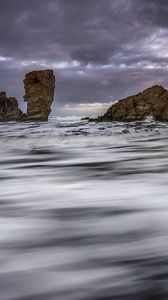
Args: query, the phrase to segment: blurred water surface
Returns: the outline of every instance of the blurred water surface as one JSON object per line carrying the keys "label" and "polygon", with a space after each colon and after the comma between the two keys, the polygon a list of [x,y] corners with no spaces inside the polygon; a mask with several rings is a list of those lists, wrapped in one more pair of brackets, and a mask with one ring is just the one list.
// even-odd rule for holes
{"label": "blurred water surface", "polygon": [[106,300],[114,299],[157,300],[168,299],[168,125],[164,123],[158,123],[149,118],[143,122],[137,122],[129,124],[117,123],[89,123],[78,118],[53,118],[47,123],[0,123],[0,300]]}

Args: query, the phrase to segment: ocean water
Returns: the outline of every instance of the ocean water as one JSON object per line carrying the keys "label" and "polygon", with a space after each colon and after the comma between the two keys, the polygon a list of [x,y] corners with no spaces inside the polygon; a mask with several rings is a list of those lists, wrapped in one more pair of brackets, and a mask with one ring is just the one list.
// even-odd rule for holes
{"label": "ocean water", "polygon": [[139,300],[159,300],[168,299],[168,124],[156,122],[150,118],[144,121],[127,124],[115,122],[111,123],[89,123],[76,117],[69,117],[63,118],[53,117],[46,123],[0,123],[0,300],[110,300],[114,299]]}

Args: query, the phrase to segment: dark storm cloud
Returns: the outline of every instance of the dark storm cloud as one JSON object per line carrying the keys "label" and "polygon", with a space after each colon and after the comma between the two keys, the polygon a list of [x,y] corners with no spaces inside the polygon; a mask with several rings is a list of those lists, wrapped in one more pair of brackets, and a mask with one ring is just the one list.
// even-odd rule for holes
{"label": "dark storm cloud", "polygon": [[138,2],[133,2],[133,6],[134,12],[136,12],[138,17],[145,22],[149,24],[150,24],[162,27],[168,27],[168,1],[166,0],[159,0],[161,1],[155,0],[138,0]]}
{"label": "dark storm cloud", "polygon": [[0,89],[5,89],[10,95],[14,95],[22,100],[23,90],[22,80],[26,72],[35,69],[52,68],[56,71],[57,81],[56,98],[58,104],[100,101],[108,101],[111,94],[115,99],[140,90],[151,84],[158,83],[167,86],[168,57],[167,53],[168,35],[168,2],[163,0],[158,1],[154,0],[43,0],[1,0],[0,21]]}

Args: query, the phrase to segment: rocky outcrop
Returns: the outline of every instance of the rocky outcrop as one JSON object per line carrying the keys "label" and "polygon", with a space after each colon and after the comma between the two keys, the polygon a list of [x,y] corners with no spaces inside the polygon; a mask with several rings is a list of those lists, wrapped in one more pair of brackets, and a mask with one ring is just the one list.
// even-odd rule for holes
{"label": "rocky outcrop", "polygon": [[[151,116],[160,121],[168,121],[168,91],[161,86],[156,85],[149,88],[140,93],[133,95],[119,101],[111,106],[103,116],[98,117],[95,121],[115,121],[130,122],[143,119],[148,116]],[[95,119],[91,119],[91,121],[93,120]]]}
{"label": "rocky outcrop", "polygon": [[13,97],[7,97],[5,92],[0,92],[0,122],[9,121],[20,121],[22,118],[23,114],[21,110],[19,109],[17,99]]}
{"label": "rocky outcrop", "polygon": [[25,92],[24,100],[27,102],[27,114],[23,114],[21,110],[19,109],[17,100],[13,97],[7,98],[6,93],[4,92],[0,92],[0,121],[41,121],[47,121],[49,115],[51,111],[51,105],[53,101],[54,96],[55,84],[55,78],[54,74],[52,70],[42,70],[38,71],[34,71],[27,74],[26,75],[24,80]]}
{"label": "rocky outcrop", "polygon": [[26,120],[41,121],[47,121],[49,115],[51,111],[51,105],[53,101],[54,96],[55,84],[55,77],[52,70],[44,70],[40,71],[34,71],[27,74],[26,75],[24,80],[25,94],[24,99],[27,103],[27,113]]}

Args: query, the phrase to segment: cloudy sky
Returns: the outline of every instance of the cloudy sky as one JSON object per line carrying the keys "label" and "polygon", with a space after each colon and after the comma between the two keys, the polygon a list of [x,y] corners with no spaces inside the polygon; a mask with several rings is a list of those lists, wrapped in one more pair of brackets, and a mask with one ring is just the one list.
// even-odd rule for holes
{"label": "cloudy sky", "polygon": [[0,0],[0,90],[5,90],[8,95],[17,97],[21,104],[24,93],[22,81],[25,73],[34,69],[52,68],[55,72],[57,81],[55,103],[55,109],[62,106],[65,111],[71,112],[80,110],[84,111],[88,102],[90,110],[102,109],[104,103],[105,108],[112,101],[137,92],[153,84],[161,84],[168,89],[168,0]]}

